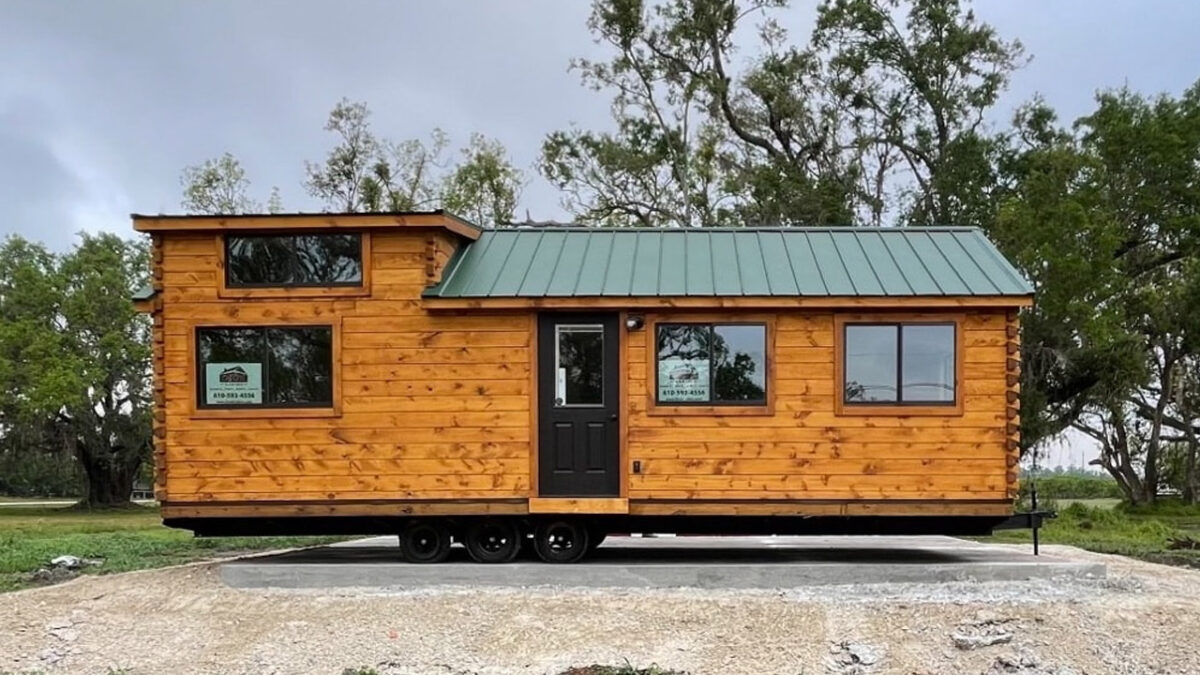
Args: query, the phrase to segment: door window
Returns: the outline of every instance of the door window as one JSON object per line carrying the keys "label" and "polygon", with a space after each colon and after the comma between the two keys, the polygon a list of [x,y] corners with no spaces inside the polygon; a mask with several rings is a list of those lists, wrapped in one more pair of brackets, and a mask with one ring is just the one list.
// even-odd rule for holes
{"label": "door window", "polygon": [[602,324],[579,324],[575,325],[558,325],[555,329],[555,407],[584,406],[603,406],[603,346],[604,334]]}

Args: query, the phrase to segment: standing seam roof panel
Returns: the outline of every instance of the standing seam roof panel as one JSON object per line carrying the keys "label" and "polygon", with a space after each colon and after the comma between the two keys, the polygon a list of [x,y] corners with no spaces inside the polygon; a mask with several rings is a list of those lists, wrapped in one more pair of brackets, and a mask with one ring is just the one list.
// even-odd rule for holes
{"label": "standing seam roof panel", "polygon": [[665,295],[682,296],[687,294],[686,273],[686,250],[681,239],[672,240],[671,238],[687,236],[676,232],[662,233],[663,244],[660,250],[659,295]]}
{"label": "standing seam roof panel", "polygon": [[857,238],[870,265],[881,285],[884,295],[912,295],[912,290],[901,270],[883,242],[884,234],[877,232],[862,232]]}
{"label": "standing seam roof panel", "polygon": [[594,296],[603,295],[605,290],[604,283],[607,275],[615,233],[611,232],[596,232],[588,236],[589,245],[586,250],[584,258],[580,266],[580,273],[572,295],[578,296]]}
{"label": "standing seam roof panel", "polygon": [[630,295],[634,269],[636,246],[640,238],[635,236],[622,235],[614,237],[608,268],[604,282],[604,295],[611,296],[626,296]]}
{"label": "standing seam roof panel", "polygon": [[658,296],[658,281],[659,255],[662,233],[652,231],[633,235],[625,235],[636,237],[635,263],[633,269],[630,292],[631,296]]}
{"label": "standing seam roof panel", "polygon": [[550,282],[546,291],[546,296],[557,297],[573,296],[578,283],[581,267],[590,237],[573,237],[568,235],[565,241]]}
{"label": "standing seam roof panel", "polygon": [[990,250],[982,245],[980,238],[969,233],[956,233],[952,234],[956,242],[966,251],[968,255],[985,274],[1001,293],[1027,293],[1033,290],[1026,280],[1017,273],[1011,266],[1003,264],[994,248]]}
{"label": "standing seam roof panel", "polygon": [[738,263],[738,269],[740,273],[742,294],[750,296],[765,296],[771,294],[763,257],[756,233],[750,232],[743,232],[733,237]]}
{"label": "standing seam roof panel", "polygon": [[474,295],[472,284],[474,278],[479,276],[481,268],[480,264],[486,257],[490,248],[495,244],[495,238],[488,237],[485,233],[477,243],[468,247],[462,256],[461,260],[452,271],[451,277],[443,288],[443,292],[457,296],[467,296]]}
{"label": "standing seam roof panel", "polygon": [[515,297],[523,284],[531,268],[531,262],[543,238],[527,232],[523,232],[514,237],[513,246],[488,295]]}
{"label": "standing seam roof panel", "polygon": [[973,295],[987,295],[996,294],[998,290],[985,274],[958,243],[951,232],[930,232],[930,237],[957,274],[967,285]]}
{"label": "standing seam roof panel", "polygon": [[949,295],[972,295],[971,289],[959,276],[932,239],[929,232],[920,231],[910,236],[909,242],[944,294]]}
{"label": "standing seam roof panel", "polygon": [[424,290],[425,297],[494,297],[811,296],[877,296],[1032,295],[1032,287],[979,230],[962,228],[917,228],[889,229],[816,228],[656,230],[598,229],[490,230],[453,253],[441,282]]}
{"label": "standing seam roof panel", "polygon": [[782,234],[777,232],[757,232],[757,242],[762,255],[768,282],[772,295],[786,296],[795,295],[799,292],[790,262],[785,248]]}
{"label": "standing seam roof panel", "polygon": [[712,233],[712,259],[714,286],[715,294],[721,296],[737,296],[743,294],[738,267],[737,257],[733,241],[735,234],[731,231]]}
{"label": "standing seam roof panel", "polygon": [[832,239],[837,250],[842,264],[846,270],[857,295],[879,296],[884,294],[883,288],[860,244],[858,234],[853,232],[839,232],[832,235]]}
{"label": "standing seam roof panel", "polygon": [[817,263],[811,237],[791,237],[785,236],[781,233],[787,254],[790,261],[798,289],[800,295],[820,296],[831,295],[827,283]]}
{"label": "standing seam roof panel", "polygon": [[704,235],[696,236],[691,233],[676,235],[681,236],[685,239],[686,273],[685,285],[689,296],[711,296],[715,294],[714,288],[712,254],[709,237]]}
{"label": "standing seam roof panel", "polygon": [[518,291],[518,296],[538,296],[545,295],[550,283],[567,235],[561,232],[550,232],[544,233],[530,264],[530,269]]}
{"label": "standing seam roof panel", "polygon": [[942,291],[913,249],[907,236],[889,236],[881,235],[881,240],[889,252],[913,293],[919,295],[940,295]]}

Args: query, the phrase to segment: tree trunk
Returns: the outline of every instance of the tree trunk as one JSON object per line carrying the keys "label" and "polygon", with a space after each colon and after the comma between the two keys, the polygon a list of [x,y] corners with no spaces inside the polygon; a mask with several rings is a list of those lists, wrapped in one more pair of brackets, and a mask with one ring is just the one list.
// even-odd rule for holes
{"label": "tree trunk", "polygon": [[100,507],[123,506],[129,505],[134,481],[139,466],[130,467],[127,462],[123,462],[117,459],[118,453],[100,453],[89,447],[81,440],[76,440],[76,453],[85,474],[85,492],[79,505]]}

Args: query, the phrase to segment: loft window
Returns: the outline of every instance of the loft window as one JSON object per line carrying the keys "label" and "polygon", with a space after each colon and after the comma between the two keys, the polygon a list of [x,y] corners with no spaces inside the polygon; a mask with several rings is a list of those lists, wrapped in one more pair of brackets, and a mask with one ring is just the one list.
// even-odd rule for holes
{"label": "loft window", "polygon": [[847,405],[865,404],[906,405],[954,405],[956,401],[956,327],[954,323],[847,323],[844,327],[843,401]]}
{"label": "loft window", "polygon": [[225,240],[226,284],[230,288],[363,286],[363,250],[362,235],[358,233],[317,233],[294,235],[228,235]]}
{"label": "loft window", "polygon": [[661,405],[717,404],[722,405],[765,405],[767,397],[766,384],[766,324],[679,324],[657,324],[656,329],[656,402]]}
{"label": "loft window", "polygon": [[198,383],[197,402],[199,408],[332,408],[332,326],[294,326],[240,327],[196,328]]}

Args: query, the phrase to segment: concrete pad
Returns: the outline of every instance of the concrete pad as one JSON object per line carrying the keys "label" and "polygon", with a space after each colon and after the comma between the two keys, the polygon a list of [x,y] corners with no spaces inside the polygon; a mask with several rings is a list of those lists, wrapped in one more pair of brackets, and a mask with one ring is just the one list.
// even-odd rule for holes
{"label": "concrete pad", "polygon": [[418,588],[440,586],[501,587],[559,586],[574,587],[768,589],[830,584],[933,583],[956,581],[1010,581],[1061,576],[1103,578],[1106,572],[1104,563],[1076,561],[965,540],[938,536],[783,536],[779,537],[612,537],[580,564],[555,565],[527,559],[504,565],[474,564],[458,546],[447,562],[435,565],[412,565],[399,561],[396,537],[376,537],[327,547],[236,560],[219,566],[223,582],[235,588],[313,588],[358,587]]}

